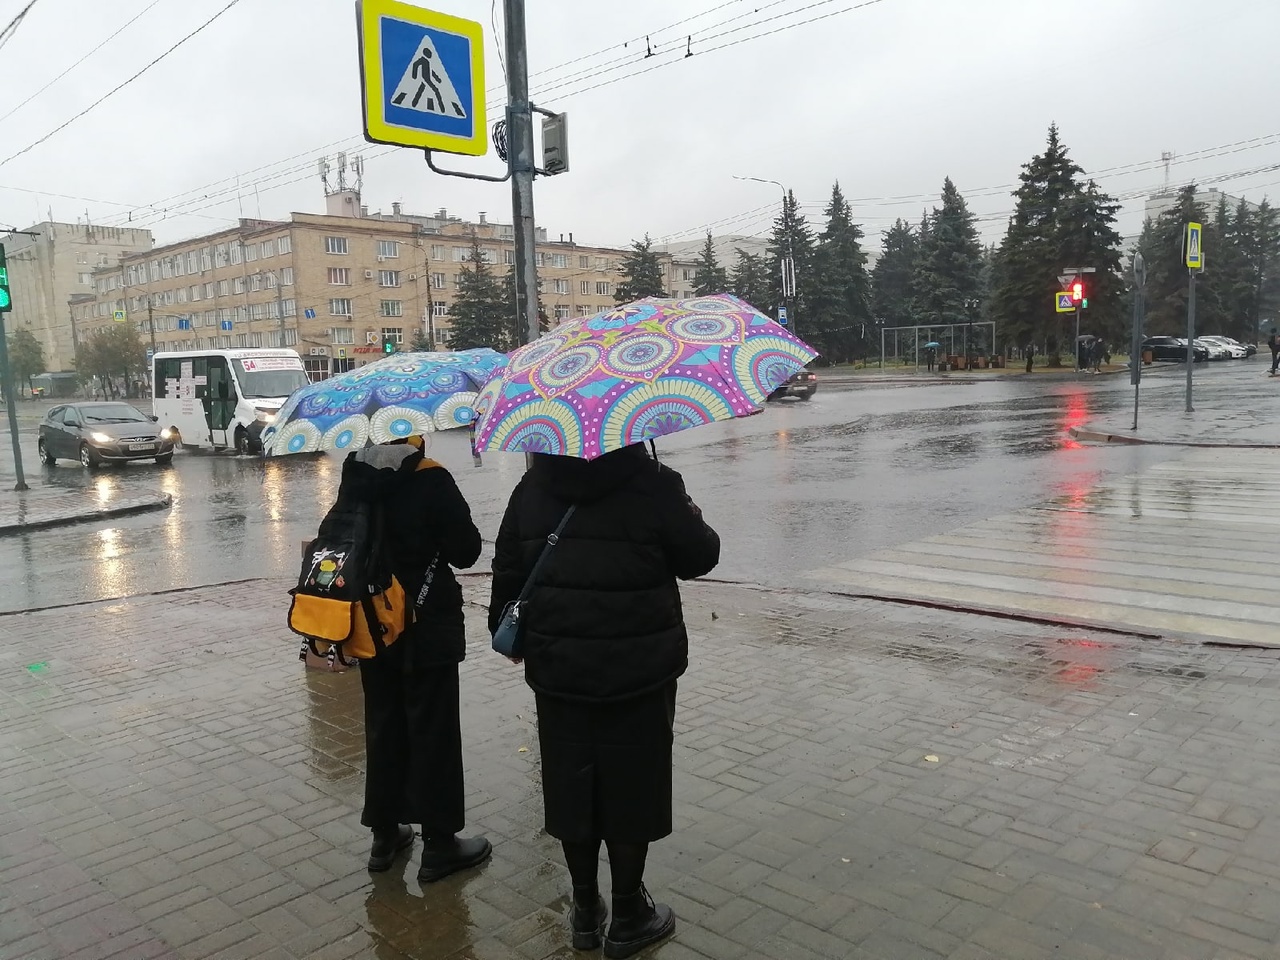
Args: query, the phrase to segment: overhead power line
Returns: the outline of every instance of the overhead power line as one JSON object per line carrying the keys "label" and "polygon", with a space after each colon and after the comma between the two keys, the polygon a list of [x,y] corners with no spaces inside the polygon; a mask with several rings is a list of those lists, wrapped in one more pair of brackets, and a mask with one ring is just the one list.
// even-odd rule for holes
{"label": "overhead power line", "polygon": [[61,70],[47,83],[0,117],[1,122],[14,114],[40,95],[62,80],[71,72],[157,5],[163,0],[153,0],[146,7],[86,53],[78,57],[72,65]]}
{"label": "overhead power line", "polygon": [[31,144],[0,161],[0,167],[45,142],[80,118],[86,115],[106,100],[132,83],[191,39],[200,33],[238,4],[242,0],[231,0],[225,6],[198,27],[189,33],[130,77],[112,89],[78,113]]}
{"label": "overhead power line", "polygon": [[0,32],[0,49],[4,46],[16,31],[18,27],[22,22],[27,14],[34,6],[38,0],[31,0],[19,12]]}

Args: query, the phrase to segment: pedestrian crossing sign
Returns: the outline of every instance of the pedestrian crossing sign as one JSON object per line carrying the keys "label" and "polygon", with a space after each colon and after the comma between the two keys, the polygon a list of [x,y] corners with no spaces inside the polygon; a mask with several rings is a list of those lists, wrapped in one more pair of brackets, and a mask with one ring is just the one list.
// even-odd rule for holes
{"label": "pedestrian crossing sign", "polygon": [[1056,311],[1060,313],[1074,312],[1077,304],[1073,301],[1071,292],[1062,292],[1055,295]]}
{"label": "pedestrian crossing sign", "polygon": [[113,312],[113,322],[126,322],[126,313],[122,310],[117,310]]}
{"label": "pedestrian crossing sign", "polygon": [[1202,268],[1203,264],[1202,237],[1202,224],[1190,221],[1187,226],[1185,245],[1186,255],[1185,260],[1187,268],[1191,270],[1197,270]]}
{"label": "pedestrian crossing sign", "polygon": [[393,0],[356,0],[365,136],[371,142],[428,149],[473,156],[485,155],[488,143],[485,118],[484,39],[482,24]]}

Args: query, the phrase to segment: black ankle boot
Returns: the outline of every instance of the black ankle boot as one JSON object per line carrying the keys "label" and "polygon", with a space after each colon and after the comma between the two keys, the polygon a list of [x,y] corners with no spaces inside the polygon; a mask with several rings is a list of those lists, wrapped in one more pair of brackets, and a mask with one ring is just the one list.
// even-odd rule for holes
{"label": "black ankle boot", "polygon": [[675,928],[675,915],[667,904],[655,904],[642,883],[639,890],[629,895],[613,895],[613,918],[604,941],[604,956],[613,960],[629,957],[650,945],[671,935]]}
{"label": "black ankle boot", "polygon": [[368,870],[372,872],[383,872],[391,867],[398,852],[412,844],[414,837],[414,831],[410,825],[398,825],[393,827],[373,829],[373,841],[368,862]]}
{"label": "black ankle boot", "polygon": [[444,878],[454,873],[480,864],[490,856],[492,849],[490,842],[485,837],[465,838],[451,836],[440,838],[424,838],[424,848],[418,878],[420,882],[433,882]]}
{"label": "black ankle boot", "polygon": [[570,921],[573,948],[580,950],[594,950],[599,948],[608,914],[607,907],[596,886],[592,885],[584,887],[574,887]]}

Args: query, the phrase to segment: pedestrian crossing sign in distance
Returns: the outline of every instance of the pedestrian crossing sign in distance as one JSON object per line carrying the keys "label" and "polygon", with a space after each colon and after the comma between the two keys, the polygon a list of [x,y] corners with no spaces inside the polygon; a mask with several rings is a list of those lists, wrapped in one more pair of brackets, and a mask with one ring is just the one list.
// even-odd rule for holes
{"label": "pedestrian crossing sign in distance", "polygon": [[428,149],[474,156],[484,155],[488,144],[485,118],[484,39],[482,24],[393,0],[356,0],[365,137],[371,142]]}

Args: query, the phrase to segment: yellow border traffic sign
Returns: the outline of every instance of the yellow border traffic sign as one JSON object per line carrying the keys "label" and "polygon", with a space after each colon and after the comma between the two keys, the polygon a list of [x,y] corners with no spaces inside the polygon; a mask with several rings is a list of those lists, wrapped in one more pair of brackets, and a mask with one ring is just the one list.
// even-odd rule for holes
{"label": "yellow border traffic sign", "polygon": [[[485,155],[488,147],[488,133],[485,114],[484,37],[482,24],[394,0],[356,0],[365,137],[371,142],[428,149],[473,156]],[[385,62],[384,21],[402,38],[410,31],[422,27],[424,41],[433,49],[444,46],[437,58],[444,89],[457,92],[459,105],[450,104],[452,111],[403,108],[392,103],[398,85],[414,66],[411,55],[400,49],[396,64]],[[454,74],[459,73],[457,81],[467,80],[463,88],[456,89]],[[464,56],[458,56],[459,42],[468,48]],[[456,67],[466,66],[465,79]]]}
{"label": "yellow border traffic sign", "polygon": [[1202,223],[1188,222],[1185,239],[1186,265],[1188,269],[1199,269],[1203,267]]}
{"label": "yellow border traffic sign", "polygon": [[1072,298],[1071,293],[1067,292],[1055,294],[1055,304],[1056,312],[1063,313],[1075,312],[1076,305]]}

